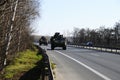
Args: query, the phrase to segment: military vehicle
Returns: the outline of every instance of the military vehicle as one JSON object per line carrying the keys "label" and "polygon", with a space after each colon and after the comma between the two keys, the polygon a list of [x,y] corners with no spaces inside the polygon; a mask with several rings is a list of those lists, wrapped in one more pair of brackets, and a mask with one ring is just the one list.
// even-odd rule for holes
{"label": "military vehicle", "polygon": [[48,45],[47,39],[43,36],[42,36],[39,41],[39,45],[43,45],[41,44],[45,45]]}
{"label": "military vehicle", "polygon": [[55,36],[52,36],[50,40],[51,44],[51,48],[53,51],[55,47],[62,47],[63,50],[66,50],[66,44],[67,44],[65,36],[64,38],[62,34],[61,36],[59,32],[57,32],[53,35]]}

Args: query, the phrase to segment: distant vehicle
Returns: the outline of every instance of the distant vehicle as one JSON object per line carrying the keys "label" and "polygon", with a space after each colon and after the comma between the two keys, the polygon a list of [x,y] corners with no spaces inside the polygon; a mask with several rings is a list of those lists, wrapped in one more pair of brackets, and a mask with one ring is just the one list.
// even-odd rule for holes
{"label": "distant vehicle", "polygon": [[42,36],[39,41],[39,45],[43,45],[41,44],[45,45],[49,45],[48,44],[46,37]]}
{"label": "distant vehicle", "polygon": [[87,44],[85,45],[89,46],[93,46],[93,43],[91,42],[87,42]]}
{"label": "distant vehicle", "polygon": [[51,44],[51,48],[53,51],[55,47],[62,47],[64,51],[65,49],[66,51],[66,47],[67,41],[65,37],[64,38],[62,34],[61,36],[59,32],[57,32],[53,35],[55,36],[52,36],[50,40]]}

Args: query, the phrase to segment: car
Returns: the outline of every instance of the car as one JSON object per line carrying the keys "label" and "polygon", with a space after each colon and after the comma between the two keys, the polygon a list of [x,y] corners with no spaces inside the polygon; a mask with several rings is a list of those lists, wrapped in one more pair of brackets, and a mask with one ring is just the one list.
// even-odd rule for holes
{"label": "car", "polygon": [[53,35],[55,36],[52,36],[50,40],[51,44],[51,48],[53,51],[55,47],[62,47],[64,51],[65,50],[66,50],[67,41],[65,37],[64,38],[62,34],[61,36],[59,32],[57,32]]}
{"label": "car", "polygon": [[48,41],[47,41],[46,37],[42,36],[41,37],[39,41],[39,45],[48,45]]}
{"label": "car", "polygon": [[93,46],[93,42],[87,42],[86,45],[89,46]]}

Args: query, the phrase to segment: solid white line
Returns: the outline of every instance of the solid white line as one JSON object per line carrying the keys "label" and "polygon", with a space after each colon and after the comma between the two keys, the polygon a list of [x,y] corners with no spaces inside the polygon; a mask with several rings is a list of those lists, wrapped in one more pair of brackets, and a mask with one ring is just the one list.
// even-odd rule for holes
{"label": "solid white line", "polygon": [[65,54],[59,51],[55,50],[57,52],[69,58],[83,66],[96,74],[105,80],[113,80],[104,75],[92,68],[81,62]]}

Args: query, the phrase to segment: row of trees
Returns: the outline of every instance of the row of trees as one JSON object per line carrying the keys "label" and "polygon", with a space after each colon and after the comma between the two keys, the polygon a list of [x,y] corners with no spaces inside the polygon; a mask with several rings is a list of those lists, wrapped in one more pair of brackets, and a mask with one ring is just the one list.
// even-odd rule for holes
{"label": "row of trees", "polygon": [[90,28],[84,29],[85,28],[79,29],[80,28],[75,28],[73,34],[73,44],[84,45],[86,44],[84,43],[90,42],[88,41],[93,42],[94,45],[96,46],[100,46],[115,47],[120,47],[120,33],[118,33],[118,27],[120,27],[120,23],[116,23],[115,27],[113,28],[105,28],[105,26],[103,26],[98,29],[88,29]]}
{"label": "row of trees", "polygon": [[4,65],[5,65],[16,56],[16,53],[24,50],[28,48],[30,48],[31,44],[31,39],[32,39],[30,35],[32,31],[32,29],[30,27],[31,22],[38,14],[37,8],[39,4],[37,1],[33,0],[0,0],[0,69],[2,69]]}

